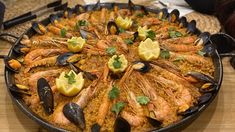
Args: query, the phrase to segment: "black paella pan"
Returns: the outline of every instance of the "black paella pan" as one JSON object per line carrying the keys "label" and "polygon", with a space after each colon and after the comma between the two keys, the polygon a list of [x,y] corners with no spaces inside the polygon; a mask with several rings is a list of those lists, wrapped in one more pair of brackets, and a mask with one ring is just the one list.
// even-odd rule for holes
{"label": "black paella pan", "polygon": [[[157,128],[152,131],[175,131],[180,129],[183,127],[187,126],[189,124],[201,114],[210,104],[214,99],[218,93],[222,82],[223,74],[223,69],[221,59],[219,54],[216,49],[217,42],[221,39],[225,39],[227,35],[223,34],[217,34],[213,39],[218,41],[211,41],[210,36],[205,37],[209,46],[210,44],[211,46],[216,48],[212,48],[211,53],[215,69],[214,77],[215,79],[216,84],[214,90],[211,94],[211,96],[209,100],[198,106],[195,106],[198,108],[186,115],[185,115],[183,119],[168,126],[163,128]],[[6,66],[5,71],[5,79],[9,94],[17,105],[28,117],[32,119],[45,128],[51,131],[67,131],[63,129],[56,127],[43,119],[30,110],[26,104],[24,102],[21,96],[16,91],[12,90],[12,87],[14,83],[15,85],[14,78],[14,72],[12,71]],[[79,15],[81,9],[86,11],[97,10],[98,10],[103,7],[108,8],[113,8],[114,4],[120,8],[130,8],[136,10],[143,10],[143,8],[146,12],[161,13],[166,13],[164,14],[166,18],[170,17],[171,12],[170,14],[166,9],[152,9],[142,6],[138,5],[134,5],[130,0],[129,3],[100,3],[89,5],[82,6],[80,5],[75,6],[75,8],[71,9],[74,13],[78,13]],[[30,37],[37,33],[32,29],[34,28],[30,28],[30,29],[20,36],[10,50],[8,56],[6,57],[10,58],[14,58],[12,59],[19,57],[20,54],[16,52],[15,47],[19,47],[21,39],[22,39],[23,35],[26,35]],[[188,28],[189,31],[193,33],[198,35],[200,37],[201,34],[205,34],[208,35],[208,33],[202,33],[197,29],[195,25],[195,21],[188,22],[184,20],[186,19],[184,18],[176,20],[179,21],[184,21],[183,25]],[[44,25],[48,25],[50,22],[49,17],[41,22]],[[62,17],[62,13],[58,13],[57,15]],[[232,41],[227,41],[232,44]]]}

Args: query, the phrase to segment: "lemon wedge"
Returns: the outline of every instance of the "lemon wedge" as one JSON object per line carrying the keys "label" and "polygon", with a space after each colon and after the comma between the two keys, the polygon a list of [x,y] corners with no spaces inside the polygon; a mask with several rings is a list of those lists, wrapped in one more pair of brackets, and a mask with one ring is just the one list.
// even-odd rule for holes
{"label": "lemon wedge", "polygon": [[80,52],[83,48],[86,42],[85,39],[84,39],[80,37],[72,37],[72,38],[67,40],[68,45],[67,43],[68,49],[72,52]]}
{"label": "lemon wedge", "polygon": [[62,72],[59,77],[60,78],[56,78],[56,82],[57,90],[62,94],[66,96],[73,96],[79,93],[82,88],[84,85],[84,81],[83,74],[81,72],[78,74],[76,74],[72,69],[70,72],[66,74],[65,72]]}
{"label": "lemon wedge", "polygon": [[116,23],[118,27],[120,27],[124,29],[129,29],[132,25],[133,21],[129,18],[125,17],[127,18],[124,19],[120,16],[119,15],[115,21],[115,23]]}
{"label": "lemon wedge", "polygon": [[114,73],[119,73],[125,71],[126,67],[127,69],[128,63],[128,62],[124,55],[123,54],[121,55],[114,55],[109,59],[108,64],[109,69]]}
{"label": "lemon wedge", "polygon": [[138,30],[138,35],[141,40],[145,40],[147,36],[149,31],[151,30],[146,28],[148,27],[146,26],[142,27],[138,27],[137,32]]}
{"label": "lemon wedge", "polygon": [[159,57],[160,53],[160,49],[158,41],[153,41],[149,38],[148,37],[145,41],[141,41],[141,42],[138,47],[138,54],[140,58],[146,61],[151,61],[149,60],[157,59]]}

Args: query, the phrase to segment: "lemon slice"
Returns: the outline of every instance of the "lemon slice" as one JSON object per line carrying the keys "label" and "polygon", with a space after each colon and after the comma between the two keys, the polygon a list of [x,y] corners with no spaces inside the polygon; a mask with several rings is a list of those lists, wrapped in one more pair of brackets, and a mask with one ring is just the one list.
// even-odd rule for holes
{"label": "lemon slice", "polygon": [[123,54],[118,56],[116,55],[114,55],[109,59],[108,64],[109,69],[114,73],[119,73],[125,71],[126,67],[127,69],[128,63],[128,62],[124,55]]}
{"label": "lemon slice", "polygon": [[115,19],[115,23],[116,23],[118,27],[120,27],[124,29],[127,29],[131,27],[133,22],[132,20],[126,17],[124,20],[121,16],[118,16],[116,20]]}
{"label": "lemon slice", "polygon": [[72,38],[67,40],[68,45],[67,45],[69,50],[72,52],[80,52],[83,48],[85,44],[86,41],[84,41],[86,40],[80,37],[72,37]]}
{"label": "lemon slice", "polygon": [[159,57],[160,53],[160,49],[158,41],[153,41],[149,38],[148,37],[145,41],[141,41],[140,45],[138,47],[138,54],[140,58],[146,61],[151,61],[149,60],[157,59]]}
{"label": "lemon slice", "polygon": [[148,27],[146,26],[142,27],[138,27],[137,32],[138,30],[138,35],[141,40],[145,40],[147,36],[149,31],[151,30],[146,28]]}
{"label": "lemon slice", "polygon": [[56,78],[56,82],[57,90],[62,94],[66,96],[73,96],[79,93],[82,88],[84,85],[84,80],[83,76],[81,72],[78,74],[77,74],[72,70],[67,74],[64,72],[61,73],[59,77],[60,78]]}

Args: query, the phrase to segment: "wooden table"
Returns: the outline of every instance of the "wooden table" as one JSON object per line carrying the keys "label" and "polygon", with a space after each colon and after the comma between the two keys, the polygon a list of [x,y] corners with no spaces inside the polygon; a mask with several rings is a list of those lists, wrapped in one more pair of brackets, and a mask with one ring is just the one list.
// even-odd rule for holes
{"label": "wooden table", "polygon": [[[188,132],[203,132],[201,131],[210,132],[218,132],[222,131],[227,132],[231,132],[235,131],[235,78],[235,70],[230,66],[229,62],[229,58],[223,58],[224,70],[224,77],[220,92],[216,98],[208,108],[202,113],[202,115],[183,131]],[[12,101],[10,97],[7,92],[4,77],[4,64],[2,60],[0,62],[0,131],[23,132],[32,132],[45,131],[41,127],[22,113]],[[0,55],[6,55],[8,52],[11,45],[9,42],[4,41],[0,40]]]}

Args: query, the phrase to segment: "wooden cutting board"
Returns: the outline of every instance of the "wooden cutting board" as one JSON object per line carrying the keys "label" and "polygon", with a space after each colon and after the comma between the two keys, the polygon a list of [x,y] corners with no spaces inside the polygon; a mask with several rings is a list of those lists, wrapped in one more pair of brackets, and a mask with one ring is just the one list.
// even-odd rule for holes
{"label": "wooden cutting board", "polygon": [[[229,58],[223,58],[224,73],[224,77],[220,92],[217,97],[207,109],[202,113],[200,117],[196,120],[189,126],[182,131],[189,132],[231,132],[235,131],[235,70],[230,66],[229,62]],[[7,132],[33,132],[46,131],[21,112],[17,107],[12,101],[6,89],[5,81],[4,76],[4,65],[2,60],[0,60],[0,131]],[[24,9],[29,10],[33,8],[28,6],[33,3],[28,2],[31,0],[20,1],[14,0],[8,1],[8,5],[13,8],[7,7],[6,13],[11,14],[5,17],[9,19],[12,17],[22,13]],[[0,40],[0,55],[6,55],[11,47],[11,44],[5,41]],[[21,28],[14,28],[8,31],[15,33],[15,31],[24,31],[24,25],[21,25]],[[42,3],[46,1],[48,2],[52,0],[37,0],[37,2]],[[24,8],[17,8],[17,7],[27,6]],[[76,0],[68,0],[74,2],[76,3]],[[15,1],[18,5],[14,4]]]}

